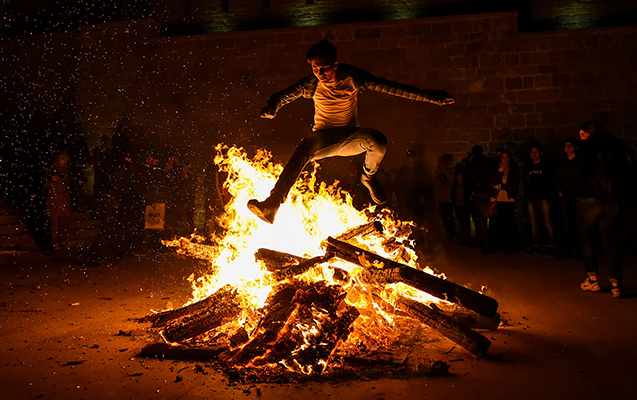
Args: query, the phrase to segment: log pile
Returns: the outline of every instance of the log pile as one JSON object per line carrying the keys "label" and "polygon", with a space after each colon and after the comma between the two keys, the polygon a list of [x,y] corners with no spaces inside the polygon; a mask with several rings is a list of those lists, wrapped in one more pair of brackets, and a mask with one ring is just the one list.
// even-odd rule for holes
{"label": "log pile", "polygon": [[[264,264],[275,284],[264,307],[258,310],[248,310],[243,306],[237,289],[227,285],[203,300],[178,309],[152,314],[136,321],[152,323],[152,329],[158,331],[166,343],[193,347],[199,338],[206,336],[206,347],[214,347],[214,358],[222,362],[226,369],[244,381],[268,381],[284,379],[298,381],[301,376],[315,376],[324,374],[331,364],[343,364],[343,357],[339,355],[339,346],[349,338],[353,324],[362,312],[344,300],[349,292],[358,290],[373,298],[375,305],[387,314],[421,323],[475,355],[482,356],[486,354],[491,343],[488,338],[473,329],[477,320],[489,321],[490,326],[496,327],[499,320],[498,303],[492,298],[399,262],[388,259],[349,243],[354,238],[372,234],[383,229],[378,222],[357,227],[335,238],[329,237],[323,244],[325,254],[310,259],[268,249],[259,249],[255,254],[255,259]],[[433,303],[425,304],[396,292],[387,299],[388,284],[402,283],[446,302],[460,313],[443,311]],[[329,285],[324,282],[306,282],[298,277],[315,266],[326,262],[333,272],[333,277],[343,285]],[[245,328],[236,323],[231,329],[220,327],[232,325],[243,312],[251,312],[258,322],[253,328]],[[351,273],[328,263],[335,258],[357,265]],[[399,243],[388,241],[383,245],[394,249]],[[408,261],[408,252],[403,251],[398,259]],[[147,347],[143,353],[147,356],[157,345]],[[464,324],[470,319],[474,325]]]}

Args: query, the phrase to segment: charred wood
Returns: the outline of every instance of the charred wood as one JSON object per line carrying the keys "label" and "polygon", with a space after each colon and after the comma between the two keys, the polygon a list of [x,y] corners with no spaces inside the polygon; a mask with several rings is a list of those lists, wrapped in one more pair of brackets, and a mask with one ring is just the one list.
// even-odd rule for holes
{"label": "charred wood", "polygon": [[284,359],[284,364],[290,368],[301,372],[321,374],[326,366],[330,361],[333,353],[340,343],[348,337],[350,326],[359,315],[358,309],[341,302],[347,293],[339,286],[329,286],[322,283],[316,283],[298,289],[292,301],[296,304],[295,310],[291,314],[285,325],[287,329],[282,329],[273,344],[263,356],[253,360],[252,365],[261,365],[265,363],[274,363]]}
{"label": "charred wood", "polygon": [[362,237],[366,236],[375,232],[382,233],[383,229],[382,223],[379,221],[374,221],[352,228],[336,237],[339,240],[346,241],[351,239],[355,237]]}
{"label": "charred wood", "polygon": [[444,279],[439,278],[403,264],[385,258],[347,243],[328,237],[326,246],[328,252],[332,252],[335,256],[366,268],[365,278],[378,284],[396,283],[401,282],[439,298],[462,306],[488,317],[495,317],[498,306],[497,300]]}
{"label": "charred wood", "polygon": [[289,265],[294,265],[306,260],[306,258],[286,253],[264,248],[259,248],[255,254],[255,259],[258,260],[263,261],[268,271],[272,272],[285,267]]}
{"label": "charred wood", "polygon": [[176,346],[163,343],[154,343],[143,347],[135,357],[153,358],[192,361],[203,361],[201,362],[216,360],[220,354],[227,350],[229,346],[221,344],[209,345],[204,348],[198,347],[180,346]]}
{"label": "charred wood", "polygon": [[214,302],[209,307],[195,313],[174,321],[167,325],[161,333],[165,340],[172,342],[177,342],[185,340],[201,334],[224,324],[234,318],[242,311],[236,289],[224,293],[222,301]]}
{"label": "charred wood", "polygon": [[227,361],[230,364],[244,364],[261,355],[266,351],[271,342],[275,340],[279,333],[285,326],[286,322],[296,306],[292,301],[297,291],[297,286],[293,283],[287,283],[281,285],[273,290],[266,300],[266,306],[260,311],[264,316],[259,323],[247,344],[232,355]]}
{"label": "charred wood", "polygon": [[474,329],[497,330],[501,321],[501,316],[498,312],[494,317],[488,317],[472,312],[453,312],[442,310],[443,313],[452,321],[465,328]]}
{"label": "charred wood", "polygon": [[325,254],[327,255],[318,256],[308,259],[302,261],[297,264],[288,266],[286,267],[272,272],[272,276],[275,280],[280,281],[291,278],[295,276],[299,275],[305,272],[314,266],[321,263],[326,261],[333,257],[332,254]]}
{"label": "charred wood", "polygon": [[193,314],[206,309],[213,305],[226,301],[226,298],[236,296],[236,293],[233,294],[234,290],[230,285],[226,285],[214,293],[206,298],[186,306],[176,309],[164,311],[146,316],[135,320],[137,322],[152,322],[154,327],[160,327],[165,325],[171,321],[180,318]]}
{"label": "charred wood", "polygon": [[398,297],[394,304],[395,308],[407,315],[418,320],[434,329],[441,334],[474,354],[481,356],[485,355],[489,348],[491,343],[489,339],[479,333],[467,328],[465,328],[455,323],[448,318],[439,310],[402,296]]}
{"label": "charred wood", "polygon": [[327,254],[310,258],[301,257],[290,254],[262,248],[255,253],[255,259],[263,261],[268,271],[272,273],[272,278],[277,281],[288,279],[305,272],[314,266],[332,258],[332,254]]}

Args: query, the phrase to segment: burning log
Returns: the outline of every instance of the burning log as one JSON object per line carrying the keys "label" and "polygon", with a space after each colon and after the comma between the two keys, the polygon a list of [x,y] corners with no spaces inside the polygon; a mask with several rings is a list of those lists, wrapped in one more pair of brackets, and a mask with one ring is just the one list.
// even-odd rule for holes
{"label": "burning log", "polygon": [[238,315],[241,311],[238,295],[238,290],[225,286],[214,294],[216,301],[211,303],[207,308],[203,309],[179,319],[169,324],[161,333],[164,339],[170,342],[177,342],[185,340],[201,334],[224,324]]}
{"label": "burning log", "polygon": [[266,300],[266,305],[262,311],[265,316],[261,319],[250,340],[246,345],[229,358],[228,364],[244,364],[256,357],[262,355],[267,349],[270,343],[274,341],[279,333],[284,327],[288,318],[295,308],[295,304],[291,302],[297,292],[297,287],[292,283],[289,283],[281,285],[270,294]]}
{"label": "burning log", "polygon": [[263,261],[268,271],[272,272],[284,266],[292,264],[297,264],[307,259],[302,257],[286,253],[264,248],[259,248],[255,254],[255,259]]}
{"label": "burning log", "polygon": [[256,329],[256,333],[245,346],[229,358],[228,364],[236,367],[242,365],[248,368],[258,368],[266,364],[281,362],[289,369],[305,374],[314,373],[320,374],[331,359],[335,350],[342,341],[347,339],[350,326],[359,315],[358,309],[342,302],[347,293],[339,286],[329,286],[323,283],[309,284],[297,281],[284,285],[270,297],[264,310],[265,315]]}
{"label": "burning log", "polygon": [[396,309],[415,319],[419,320],[472,353],[481,356],[485,355],[491,343],[489,339],[479,333],[467,328],[465,328],[455,323],[445,316],[441,311],[405,297],[399,295],[394,305]]}
{"label": "burning log", "polygon": [[352,228],[345,232],[337,236],[337,240],[346,241],[359,236],[363,236],[363,237],[375,232],[383,232],[383,227],[380,221],[374,221]]}
{"label": "burning log", "polygon": [[152,322],[154,327],[158,327],[163,326],[173,320],[205,310],[215,304],[219,304],[224,301],[234,291],[230,285],[226,285],[208,297],[199,301],[177,309],[163,311],[161,312],[152,314],[135,320],[137,322]]}
{"label": "burning log", "polygon": [[262,248],[255,253],[255,259],[263,261],[275,280],[280,281],[302,274],[314,266],[334,257],[330,254],[314,257],[309,259],[292,255],[290,254]]}
{"label": "burning log", "polygon": [[367,279],[380,284],[396,283],[401,282],[430,294],[438,298],[455,303],[488,317],[495,317],[498,306],[497,300],[446,280],[439,278],[403,264],[398,263],[329,236],[326,247],[328,252],[333,252],[335,256],[367,268]]}
{"label": "burning log", "polygon": [[290,317],[287,329],[283,330],[271,348],[259,361],[271,363],[281,360],[290,368],[308,373],[314,373],[321,374],[326,366],[331,360],[334,351],[340,342],[346,339],[349,334],[349,327],[360,314],[356,308],[341,302],[347,293],[338,286],[328,286],[321,283],[298,289],[292,301],[297,305]]}

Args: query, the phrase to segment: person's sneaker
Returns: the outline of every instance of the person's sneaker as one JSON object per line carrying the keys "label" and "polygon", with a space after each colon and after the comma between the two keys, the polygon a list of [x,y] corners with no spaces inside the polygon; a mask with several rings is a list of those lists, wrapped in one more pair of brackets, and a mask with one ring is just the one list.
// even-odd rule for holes
{"label": "person's sneaker", "polygon": [[585,291],[587,291],[596,292],[601,290],[598,280],[591,280],[589,276],[585,281],[580,284],[580,288]]}
{"label": "person's sneaker", "polygon": [[255,199],[248,200],[247,206],[249,210],[262,220],[270,224],[273,224],[275,217],[282,202],[282,198],[276,195],[272,195],[265,200],[261,202]]}
{"label": "person's sneaker", "polygon": [[621,298],[622,296],[622,292],[621,287],[617,284],[612,282],[611,291],[613,298]]}
{"label": "person's sneaker", "polygon": [[364,173],[361,176],[361,181],[364,186],[368,189],[371,197],[374,202],[379,205],[385,204],[387,200],[386,194],[384,190],[380,185],[374,175],[368,175]]}
{"label": "person's sneaker", "polygon": [[540,248],[536,246],[533,246],[532,248],[525,253],[525,255],[536,255],[540,254]]}

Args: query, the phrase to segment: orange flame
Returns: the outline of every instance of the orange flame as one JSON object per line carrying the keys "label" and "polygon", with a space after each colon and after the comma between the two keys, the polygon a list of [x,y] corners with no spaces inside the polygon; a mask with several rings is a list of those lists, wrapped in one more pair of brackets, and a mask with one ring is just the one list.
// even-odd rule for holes
{"label": "orange flame", "polygon": [[[338,188],[338,181],[331,185],[317,184],[316,177],[317,168],[297,181],[285,202],[278,211],[274,224],[267,224],[261,221],[248,210],[246,204],[251,198],[263,199],[267,197],[283,167],[271,161],[271,153],[260,149],[251,160],[243,149],[219,144],[216,148],[215,164],[229,175],[223,187],[232,195],[219,222],[225,229],[223,234],[213,238],[214,247],[198,245],[185,238],[166,243],[181,252],[211,261],[209,271],[198,277],[190,276],[193,292],[192,302],[205,298],[226,284],[239,288],[244,308],[253,310],[262,307],[275,282],[263,263],[255,261],[254,253],[261,247],[308,258],[325,254],[320,244],[329,236],[335,237],[354,227],[377,220],[383,225],[383,232],[352,238],[351,243],[381,256],[433,274],[432,269],[419,267],[413,245],[408,238],[414,226],[411,222],[399,222],[390,211],[376,212],[375,207],[360,211],[353,206],[351,196]],[[311,269],[298,278],[310,281],[324,281],[334,284],[333,266],[347,271],[351,279],[347,285],[348,295],[345,300],[349,304],[366,311],[359,318],[361,324],[372,318],[387,324],[393,324],[393,318],[382,310],[367,291],[357,280],[357,273],[362,267],[334,258]],[[382,290],[382,297],[388,299],[396,292],[422,302],[441,302],[425,293],[401,284],[393,284]],[[243,315],[241,321],[252,328],[256,321],[249,321],[249,315]],[[404,246],[387,246],[389,242],[407,244]]]}

